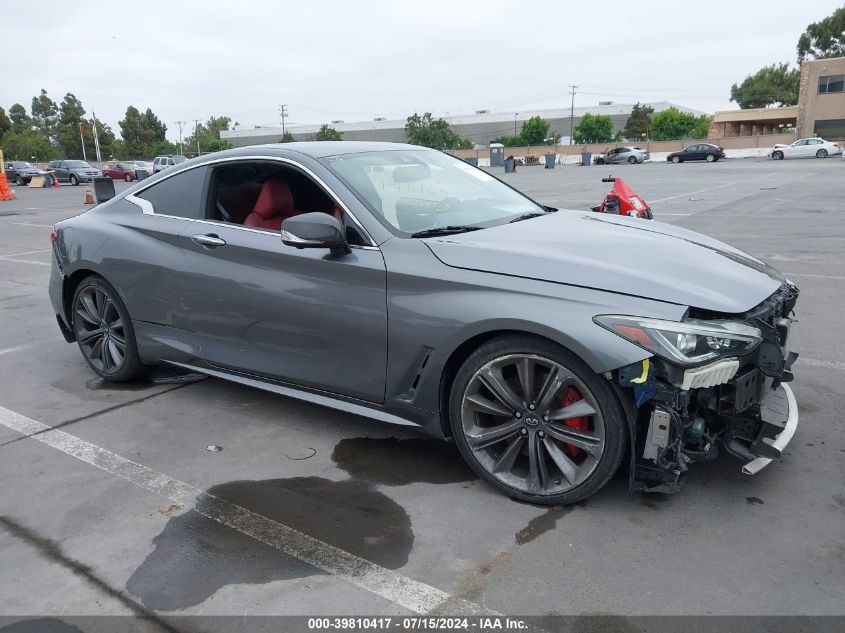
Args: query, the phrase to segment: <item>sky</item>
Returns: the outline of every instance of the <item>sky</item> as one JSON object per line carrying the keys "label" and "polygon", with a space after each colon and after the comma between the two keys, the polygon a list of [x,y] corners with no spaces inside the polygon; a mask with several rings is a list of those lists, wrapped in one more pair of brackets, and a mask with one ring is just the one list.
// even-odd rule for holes
{"label": "sky", "polygon": [[595,105],[599,102],[668,101],[706,112],[736,108],[729,100],[730,85],[773,62],[795,62],[797,39],[806,26],[831,14],[843,0],[715,0],[692,2],[655,0],[583,2],[564,1],[442,0],[413,1],[347,0],[276,1],[152,0],[126,2],[87,0],[70,12],[64,3],[46,11],[2,11],[4,55],[0,56],[0,105],[7,110],[16,101],[28,107],[43,87],[57,103],[69,91],[119,135],[118,123],[130,103],[143,111],[149,106],[168,127],[168,139],[178,140],[176,122],[226,115],[244,125],[279,125],[279,104],[287,104],[289,125],[369,120],[375,117],[403,118],[416,111],[444,116],[471,113],[480,109],[504,112],[570,106],[569,84],[577,84],[575,107]]}

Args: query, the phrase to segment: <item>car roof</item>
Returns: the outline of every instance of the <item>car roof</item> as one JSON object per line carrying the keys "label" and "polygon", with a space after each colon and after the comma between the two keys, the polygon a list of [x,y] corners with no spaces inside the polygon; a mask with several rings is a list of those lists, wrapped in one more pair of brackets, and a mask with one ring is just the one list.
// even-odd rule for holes
{"label": "car roof", "polygon": [[257,153],[272,155],[280,155],[285,152],[297,152],[314,158],[368,152],[407,150],[429,150],[429,148],[402,143],[379,142],[369,141],[307,141],[303,142],[277,143],[248,146],[231,150],[225,150],[219,154],[225,155],[248,154],[253,155]]}

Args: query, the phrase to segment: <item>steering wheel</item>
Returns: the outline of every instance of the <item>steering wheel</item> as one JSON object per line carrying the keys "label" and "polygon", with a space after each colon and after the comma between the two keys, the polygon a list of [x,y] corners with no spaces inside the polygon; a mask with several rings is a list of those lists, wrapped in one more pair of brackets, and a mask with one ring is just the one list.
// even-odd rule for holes
{"label": "steering wheel", "polygon": [[453,197],[446,197],[438,202],[435,207],[435,213],[446,213],[456,211],[461,204],[461,201]]}

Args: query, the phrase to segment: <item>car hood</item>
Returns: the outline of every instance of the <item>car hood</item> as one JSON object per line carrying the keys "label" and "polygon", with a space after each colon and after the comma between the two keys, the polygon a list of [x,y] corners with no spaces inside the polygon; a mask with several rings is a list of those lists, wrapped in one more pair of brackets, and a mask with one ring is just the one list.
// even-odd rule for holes
{"label": "car hood", "polygon": [[777,290],[784,280],[782,275],[766,264],[728,245],[692,231],[655,221],[575,211],[560,211],[545,216],[467,233],[425,239],[426,243],[437,258],[448,266],[590,288],[637,296],[725,313],[742,313],[757,305]]}
{"label": "car hood", "polygon": [[774,148],[782,148],[787,147],[790,145],[784,144],[776,144],[775,143]]}

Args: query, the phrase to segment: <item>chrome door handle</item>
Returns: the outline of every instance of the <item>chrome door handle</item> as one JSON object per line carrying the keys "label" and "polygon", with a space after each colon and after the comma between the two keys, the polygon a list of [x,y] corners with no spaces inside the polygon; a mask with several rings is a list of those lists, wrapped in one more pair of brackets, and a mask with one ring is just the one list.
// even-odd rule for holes
{"label": "chrome door handle", "polygon": [[206,247],[216,247],[225,245],[227,241],[212,234],[199,234],[191,236],[191,239],[196,243]]}

